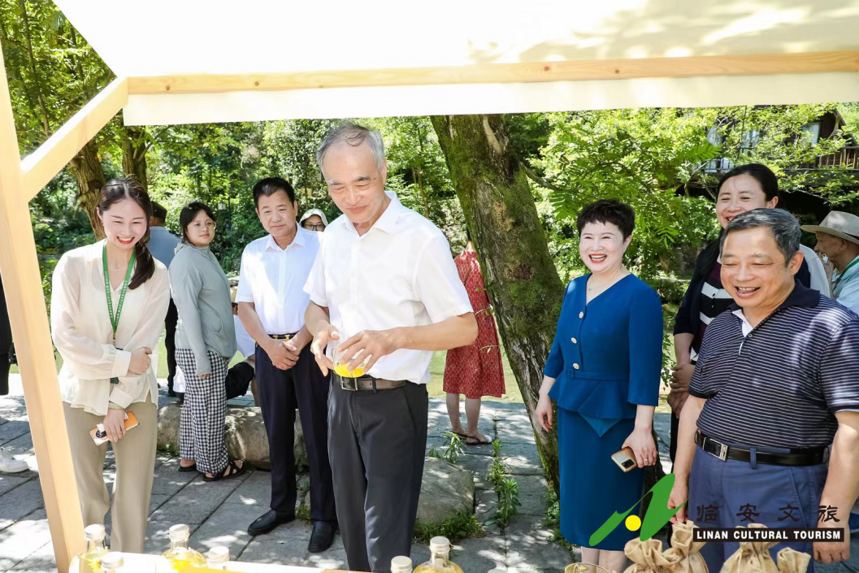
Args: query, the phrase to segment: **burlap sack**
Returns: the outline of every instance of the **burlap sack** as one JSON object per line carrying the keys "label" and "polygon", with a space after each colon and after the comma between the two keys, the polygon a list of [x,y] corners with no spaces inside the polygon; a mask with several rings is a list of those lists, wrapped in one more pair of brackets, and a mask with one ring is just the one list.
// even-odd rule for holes
{"label": "burlap sack", "polygon": [[667,573],[672,571],[671,566],[675,563],[667,558],[662,551],[662,542],[652,538],[642,542],[638,538],[634,538],[627,543],[624,550],[625,555],[632,561],[633,565],[627,568],[624,573]]}
{"label": "burlap sack", "polygon": [[[724,564],[720,573],[780,573],[768,550],[778,544],[776,542],[741,542],[740,547]],[[748,528],[767,528],[762,524],[751,523]],[[742,530],[742,525],[737,527]]]}
{"label": "burlap sack", "polygon": [[697,528],[691,520],[684,523],[674,523],[670,548],[663,553],[667,561],[673,561],[671,573],[709,573],[707,565],[700,551],[706,542],[693,542],[693,531]]}
{"label": "burlap sack", "polygon": [[811,555],[786,547],[779,551],[777,555],[778,568],[781,573],[806,573],[811,560]]}

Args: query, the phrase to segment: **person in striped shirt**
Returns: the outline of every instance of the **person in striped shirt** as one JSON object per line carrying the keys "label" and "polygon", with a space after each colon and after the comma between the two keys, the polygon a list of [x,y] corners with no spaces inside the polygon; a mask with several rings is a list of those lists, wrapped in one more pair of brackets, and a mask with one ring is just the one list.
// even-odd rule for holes
{"label": "person in striped shirt", "polygon": [[[800,227],[794,216],[780,209],[758,209],[736,216],[727,227],[721,241],[721,283],[736,303],[709,323],[682,412],[674,472],[676,480],[667,506],[675,509],[688,500],[671,521],[693,520],[701,527],[733,527],[758,522],[772,528],[845,528],[852,505],[859,496],[859,349],[859,316],[840,304],[795,280],[803,257],[799,251]],[[845,542],[779,544],[771,549],[773,557],[785,546],[811,554],[824,564],[849,559],[849,533],[845,531]],[[710,571],[719,571],[726,558],[737,550],[737,543],[708,543],[702,551]]]}

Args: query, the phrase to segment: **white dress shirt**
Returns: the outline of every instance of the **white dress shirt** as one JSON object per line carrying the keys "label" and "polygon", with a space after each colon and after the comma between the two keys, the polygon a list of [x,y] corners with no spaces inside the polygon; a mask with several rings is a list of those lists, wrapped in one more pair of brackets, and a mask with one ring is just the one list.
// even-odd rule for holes
{"label": "white dress shirt", "polygon": [[[323,232],[320,250],[305,289],[314,303],[329,310],[331,322],[341,333],[341,341],[363,330],[379,330],[427,325],[472,312],[470,302],[451,255],[449,245],[443,233],[432,223],[417,213],[403,206],[393,193],[387,192],[392,201],[370,230],[360,237],[346,216],[339,217]],[[434,352],[405,349],[401,349],[379,359],[367,374],[382,379],[426,383],[430,381],[429,364]],[[335,344],[328,344],[327,353],[332,358]]]}
{"label": "white dress shirt", "polygon": [[255,354],[255,342],[253,339],[244,327],[238,316],[233,315],[234,321],[238,351],[240,352],[245,359]]}
{"label": "white dress shirt", "polygon": [[236,301],[252,303],[267,334],[279,335],[297,333],[304,325],[304,315],[309,302],[309,295],[304,292],[303,287],[311,270],[319,248],[319,234],[298,226],[296,235],[287,249],[281,249],[270,234],[247,245],[243,252]]}
{"label": "white dress shirt", "polygon": [[[64,361],[58,377],[63,401],[96,415],[107,415],[109,401],[125,408],[136,402],[151,402],[157,404],[158,390],[156,371],[158,342],[167,312],[170,294],[167,268],[156,259],[154,275],[139,287],[127,290],[116,334],[116,347],[113,343],[113,332],[107,307],[102,256],[105,240],[67,252],[62,256],[54,271],[51,302],[51,324],[53,340]],[[153,351],[151,357],[152,367],[142,376],[127,376],[132,351],[146,347]],[[111,293],[114,309],[118,305],[122,285]],[[118,384],[109,384],[112,377],[120,379]]]}

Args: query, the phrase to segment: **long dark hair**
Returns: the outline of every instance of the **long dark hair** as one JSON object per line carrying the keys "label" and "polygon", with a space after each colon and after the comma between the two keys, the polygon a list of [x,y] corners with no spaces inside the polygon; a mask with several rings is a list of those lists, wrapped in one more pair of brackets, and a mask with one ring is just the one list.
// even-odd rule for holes
{"label": "long dark hair", "polygon": [[[722,187],[731,178],[742,175],[747,175],[757,180],[765,196],[766,201],[771,201],[779,196],[778,177],[765,165],[753,163],[736,167],[724,174],[717,187],[716,200],[717,200]],[[721,230],[718,238],[707,246],[701,253],[697,260],[693,280],[705,279],[714,270],[720,251],[720,240],[725,230]]]}
{"label": "long dark hair", "polygon": [[146,221],[146,231],[144,235],[135,245],[136,263],[136,269],[128,288],[133,290],[145,283],[153,276],[155,269],[154,260],[147,246],[150,236],[150,229],[149,220],[152,215],[152,203],[143,186],[136,180],[129,178],[122,178],[109,180],[101,190],[99,201],[97,207],[99,214],[103,215],[114,204],[125,199],[130,199],[137,203],[145,213]]}
{"label": "long dark hair", "polygon": [[180,217],[179,221],[182,232],[182,241],[190,244],[187,234],[187,228],[200,212],[201,211],[205,212],[208,217],[214,222],[216,222],[216,218],[211,208],[204,203],[198,201],[194,201],[185,206],[180,213]]}

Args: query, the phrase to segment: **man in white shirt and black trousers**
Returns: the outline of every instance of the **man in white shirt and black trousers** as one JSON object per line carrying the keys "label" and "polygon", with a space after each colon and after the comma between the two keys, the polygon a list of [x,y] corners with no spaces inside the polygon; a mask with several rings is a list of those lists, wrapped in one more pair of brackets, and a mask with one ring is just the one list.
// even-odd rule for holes
{"label": "man in white shirt and black trousers", "polygon": [[427,433],[429,365],[433,352],[468,345],[476,339],[478,326],[443,233],[425,218],[402,205],[393,193],[385,193],[387,171],[381,135],[352,123],[333,128],[320,145],[316,157],[333,201],[344,214],[325,229],[319,253],[305,288],[311,299],[306,316],[307,326],[314,338],[310,347],[323,373],[335,368],[333,353],[343,351],[342,363],[352,370],[363,362],[365,375],[359,378],[333,376],[329,409],[329,447],[340,528],[350,570],[387,572],[393,556],[410,554],[423,470]]}
{"label": "man in white shirt and black trousers", "polygon": [[333,542],[336,525],[336,514],[327,445],[327,406],[330,378],[317,367],[308,345],[312,338],[304,324],[304,314],[310,298],[302,291],[319,249],[319,234],[302,228],[296,224],[296,202],[293,188],[287,181],[277,177],[260,180],[253,188],[253,196],[258,216],[268,235],[249,244],[243,251],[237,297],[239,319],[256,343],[255,359],[258,396],[269,441],[272,486],[271,509],[248,527],[249,535],[262,535],[295,518],[296,486],[294,451],[294,424],[296,406],[299,412],[307,450],[310,473],[310,511],[313,528],[308,551],[315,553],[326,550]]}

